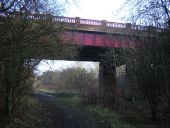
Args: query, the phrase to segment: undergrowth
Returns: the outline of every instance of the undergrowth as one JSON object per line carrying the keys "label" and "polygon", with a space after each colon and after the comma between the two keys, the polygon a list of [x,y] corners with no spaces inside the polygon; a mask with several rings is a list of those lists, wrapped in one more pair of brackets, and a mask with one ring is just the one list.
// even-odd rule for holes
{"label": "undergrowth", "polygon": [[41,127],[42,121],[42,120],[39,116],[38,110],[39,110],[40,107],[41,109],[41,104],[38,100],[33,97],[29,96],[25,96],[27,97],[23,97],[25,98],[25,102],[19,106],[18,107],[16,110],[15,114],[13,114],[10,118],[6,118],[2,116],[0,117],[5,119],[0,123],[2,124],[4,124],[0,126],[0,128],[43,128]]}

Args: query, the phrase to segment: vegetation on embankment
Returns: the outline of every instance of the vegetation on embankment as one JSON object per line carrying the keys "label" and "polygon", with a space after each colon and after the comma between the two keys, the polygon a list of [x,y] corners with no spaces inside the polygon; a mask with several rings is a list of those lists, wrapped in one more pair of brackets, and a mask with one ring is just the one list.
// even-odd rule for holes
{"label": "vegetation on embankment", "polygon": [[[51,17],[52,12],[56,12],[56,14],[60,14],[57,12],[63,10],[63,8],[57,8],[61,5],[57,2],[55,2],[56,6],[54,9],[51,5],[53,3],[52,1],[49,3],[50,0],[43,1],[39,0],[12,0],[7,1],[1,0],[0,3],[0,77],[0,103],[1,101],[0,110],[3,108],[2,112],[5,112],[6,116],[10,116],[14,111],[20,104],[20,99],[24,93],[25,85],[31,85],[29,80],[34,80],[34,71],[39,63],[43,58],[53,58],[53,56],[60,58],[69,57],[71,58],[76,51],[74,47],[69,45],[65,45],[63,37],[63,28],[61,24],[55,24]],[[45,18],[37,18],[42,16]],[[29,20],[30,17],[33,20]],[[35,18],[34,16],[38,16]]]}
{"label": "vegetation on embankment", "polygon": [[84,105],[80,103],[76,95],[73,95],[61,93],[59,95],[61,94],[63,95],[61,97],[57,95],[59,94],[57,93],[47,93],[50,95],[56,96],[57,98],[57,103],[65,104],[67,106],[74,109],[83,111],[87,114],[96,119],[103,124],[107,124],[108,125],[112,127],[110,128],[167,128],[168,124],[159,123],[163,120],[158,120],[157,123],[153,123],[149,118],[143,119],[143,117],[137,117],[137,115],[131,116],[133,115],[128,115],[128,111],[129,109],[125,110],[127,111],[127,114],[122,114],[118,112],[119,111],[121,111],[122,108],[118,108],[120,109],[117,112],[114,108],[107,108],[101,105]]}
{"label": "vegetation on embankment", "polygon": [[6,115],[1,115],[0,122],[0,128],[15,128],[13,127],[18,128],[41,128],[42,123],[43,121],[41,117],[40,116],[39,111],[42,106],[42,105],[35,97],[28,95],[27,96],[23,96],[25,97],[21,99],[24,99],[23,103],[14,111],[16,112],[12,114],[10,118],[5,116]]}
{"label": "vegetation on embankment", "polygon": [[[76,68],[69,68],[62,71],[46,72],[40,77],[38,86],[36,86],[39,90],[51,95],[57,96],[57,101],[61,101],[61,103],[65,103],[72,107],[79,108],[84,108],[84,110],[95,115],[101,121],[109,123],[113,128],[116,127],[124,128],[125,127],[146,128],[165,128],[169,127],[169,122],[168,113],[166,113],[167,103],[166,98],[167,98],[166,94],[160,93],[159,98],[163,97],[165,95],[164,99],[160,99],[158,107],[158,113],[156,121],[151,118],[151,110],[147,99],[146,98],[145,94],[143,94],[137,83],[129,84],[124,85],[126,86],[117,86],[116,94],[117,94],[116,98],[116,102],[113,108],[108,109],[108,105],[104,107],[100,106],[99,89],[98,83],[96,83],[97,79],[96,75],[94,70],[86,71],[80,67]],[[58,93],[70,94],[74,94],[70,97],[66,97],[64,96],[58,97]],[[88,77],[92,75],[94,77]]]}
{"label": "vegetation on embankment", "polygon": [[108,108],[103,107],[99,105],[84,105],[80,104],[76,95],[72,95],[65,93],[66,94],[62,93],[48,93],[46,94],[52,95],[57,97],[56,100],[57,98],[56,102],[59,103],[63,104],[72,108],[76,110],[84,111],[87,115],[89,115],[97,120],[103,124],[108,125],[112,128],[135,128],[134,126],[126,122],[121,121],[118,113],[115,112]]}

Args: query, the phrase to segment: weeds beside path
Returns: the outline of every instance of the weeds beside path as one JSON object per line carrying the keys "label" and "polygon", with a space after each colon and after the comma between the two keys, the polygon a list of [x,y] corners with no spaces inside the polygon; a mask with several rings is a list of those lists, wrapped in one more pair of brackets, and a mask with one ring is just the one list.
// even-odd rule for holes
{"label": "weeds beside path", "polygon": [[88,105],[89,106],[76,104],[75,99],[74,101],[75,95],[63,93],[56,93],[48,95],[48,93],[44,94],[42,92],[42,95],[44,95],[48,96],[52,98],[51,96],[54,96],[55,102],[58,107],[63,110],[64,114],[64,128],[133,128],[133,126],[129,124],[125,124],[119,120],[117,115],[113,114],[114,113],[108,110],[110,109],[106,109],[100,106]]}
{"label": "weeds beside path", "polygon": [[1,122],[0,124],[0,128],[54,128],[159,128],[157,127],[153,127],[153,125],[147,126],[141,125],[135,126],[127,122],[124,122],[120,120],[120,115],[113,111],[98,105],[84,105],[76,104],[75,99],[75,95],[63,93],[48,93],[36,92],[38,93],[28,95],[27,98],[27,102],[21,106],[21,107],[9,124],[7,121],[7,125],[2,127]]}
{"label": "weeds beside path", "polygon": [[[70,96],[67,95],[69,94],[63,94],[61,93],[55,94],[55,96],[44,93],[38,92],[34,94],[27,95],[26,101],[20,107],[12,117],[10,120],[6,120],[0,121],[0,128],[111,128],[110,124],[108,124],[105,122],[100,121],[94,116],[93,116],[85,110],[83,106],[82,107],[73,107],[71,104],[71,100]],[[69,102],[70,104],[67,103]],[[3,126],[1,125],[4,124]]]}
{"label": "weeds beside path", "polygon": [[[49,95],[42,93],[38,93],[34,96],[37,98],[44,104],[44,108],[42,112],[47,113],[49,114],[48,119],[51,120],[49,119],[53,120],[53,121],[48,121],[47,125],[45,126],[51,126],[49,128],[111,128],[108,124],[104,124],[103,122],[99,122],[98,120],[87,113],[82,109],[78,109],[70,106],[71,105],[65,104],[67,103],[63,100],[61,100],[61,96],[62,97],[68,96],[61,94],[57,94],[54,96]],[[54,121],[53,119],[55,118],[56,121]],[[58,117],[55,116],[57,115]]]}

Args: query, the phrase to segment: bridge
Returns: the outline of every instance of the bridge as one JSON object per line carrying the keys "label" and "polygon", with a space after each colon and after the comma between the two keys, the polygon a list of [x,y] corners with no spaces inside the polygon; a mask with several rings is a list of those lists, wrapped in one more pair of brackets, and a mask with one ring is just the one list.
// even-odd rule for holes
{"label": "bridge", "polygon": [[39,15],[33,14],[35,15],[30,15],[25,18],[32,20],[44,20],[51,19],[52,21],[62,23],[64,27],[66,30],[65,34],[66,38],[71,40],[73,42],[69,42],[71,43],[80,45],[91,46],[107,47],[114,48],[130,48],[139,46],[143,43],[142,42],[140,38],[143,37],[147,36],[147,32],[148,32],[154,29],[153,27],[137,25],[133,25],[130,23],[123,23],[111,22],[104,20],[101,21],[97,20],[86,19],[82,19],[78,17],[74,18],[68,17],[55,16],[47,15]]}
{"label": "bridge", "polygon": [[132,48],[139,47],[144,44],[143,43],[143,38],[148,36],[148,32],[154,31],[156,29],[153,27],[149,26],[133,25],[129,23],[123,23],[111,22],[104,20],[101,21],[97,20],[86,19],[82,19],[78,17],[74,18],[70,17],[52,16],[44,15],[46,16],[40,15],[32,15],[28,17],[28,19],[37,20],[45,20],[50,19],[55,22],[60,24],[61,25],[65,28],[63,35],[65,38],[67,43],[73,44],[75,45],[82,46],[80,50],[79,51],[79,56],[78,60],[81,61],[101,61],[101,54],[104,54],[106,50],[114,48],[116,50],[124,48]]}
{"label": "bridge", "polygon": [[[103,99],[103,102],[107,104],[112,104],[110,100],[110,99],[114,99],[115,93],[114,95],[115,90],[116,80],[116,66],[114,61],[116,61],[114,59],[106,63],[106,62],[101,59],[101,54],[104,54],[108,49],[112,49],[113,47],[116,51],[117,50],[124,48],[128,48],[128,49],[132,48],[139,47],[143,44],[142,38],[147,36],[148,32],[152,31],[155,28],[151,27],[150,27],[135,25],[128,23],[122,24],[124,23],[109,22],[105,20],[99,21],[98,20],[82,19],[78,17],[75,18],[65,17],[42,15],[29,15],[26,19],[33,20],[45,20],[49,19],[57,23],[60,23],[65,29],[63,35],[65,38],[67,43],[68,43],[80,46],[79,49],[80,54],[78,60],[81,61],[96,61],[100,62],[99,69],[99,79],[100,95]],[[124,64],[126,63],[125,61],[118,65]],[[11,15],[15,17],[17,15]],[[4,15],[0,15],[1,17]]]}
{"label": "bridge", "polygon": [[67,30],[66,35],[67,39],[71,39],[73,42],[73,43],[81,45],[90,46],[110,47],[111,48],[123,48],[121,47],[127,48],[140,46],[142,42],[140,41],[141,36],[146,36],[146,32],[149,28],[144,26],[134,25],[129,24],[131,23],[124,24],[122,23],[110,22],[103,20],[102,21],[85,19],[81,19],[78,17],[74,18],[64,17],[54,17],[54,19],[53,20],[57,22],[62,22]]}
{"label": "bridge", "polygon": [[[80,46],[81,46],[79,51],[80,53],[78,60],[89,61],[96,61],[100,62],[99,67],[99,79],[100,95],[102,99],[103,104],[112,104],[114,101],[116,86],[116,66],[119,66],[123,64],[126,64],[126,69],[127,67],[128,69],[128,64],[124,61],[126,60],[121,60],[120,59],[121,63],[115,65],[114,59],[110,61],[104,58],[104,60],[101,59],[101,54],[105,54],[106,50],[114,48],[115,52],[124,48],[128,48],[128,49],[132,48],[139,47],[144,44],[143,43],[142,38],[148,36],[148,32],[152,31],[155,28],[145,26],[133,25],[129,23],[122,24],[124,23],[109,22],[105,20],[99,21],[98,20],[82,19],[78,17],[74,18],[66,17],[52,17],[52,20],[56,22],[62,23],[65,29],[64,36],[68,41],[66,42],[73,44]],[[113,101],[111,100],[107,100],[109,99],[113,99]],[[124,55],[119,55],[122,56]]]}
{"label": "bridge", "polygon": [[[25,18],[31,20],[46,20],[50,19],[55,22],[57,23],[61,23],[65,29],[65,35],[66,39],[70,40],[70,43],[86,46],[95,46],[111,48],[131,48],[140,46],[142,43],[141,37],[145,37],[148,36],[148,33],[156,28],[149,26],[133,25],[130,23],[123,23],[111,22],[104,20],[101,21],[97,20],[86,19],[82,19],[78,17],[75,18],[69,17],[56,16],[46,15],[33,14],[23,18]],[[18,13],[15,13],[10,16],[13,17],[19,15]],[[2,14],[0,14],[1,17],[6,17]]]}

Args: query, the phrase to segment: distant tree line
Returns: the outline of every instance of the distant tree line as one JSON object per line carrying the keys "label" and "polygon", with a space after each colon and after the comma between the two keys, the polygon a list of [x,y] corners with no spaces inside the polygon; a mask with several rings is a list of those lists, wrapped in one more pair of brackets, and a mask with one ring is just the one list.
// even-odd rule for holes
{"label": "distant tree line", "polygon": [[63,91],[71,93],[79,94],[81,98],[84,97],[83,102],[85,103],[85,101],[88,97],[89,99],[89,101],[86,101],[87,103],[92,102],[91,100],[90,102],[90,97],[92,99],[96,98],[96,102],[97,102],[98,90],[98,83],[99,79],[97,73],[98,71],[92,69],[88,70],[80,67],[73,67],[71,68],[64,69],[61,71],[57,71],[59,70],[53,71],[48,71],[43,73],[38,79],[35,84],[35,86],[44,87],[44,86],[48,88],[48,85],[50,88],[52,84],[54,88],[55,86],[56,88],[56,92],[59,91]]}
{"label": "distant tree line", "polygon": [[58,70],[54,71],[48,71],[44,72],[41,76],[38,77],[38,81],[37,79],[39,85],[52,85],[61,87],[61,89],[71,90],[75,90],[79,91],[84,90],[84,89],[89,87],[98,86],[98,76],[96,76],[96,72],[93,70],[87,71],[86,69],[79,67],[71,67],[73,68],[68,68],[64,69],[61,71]]}

